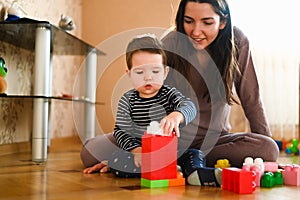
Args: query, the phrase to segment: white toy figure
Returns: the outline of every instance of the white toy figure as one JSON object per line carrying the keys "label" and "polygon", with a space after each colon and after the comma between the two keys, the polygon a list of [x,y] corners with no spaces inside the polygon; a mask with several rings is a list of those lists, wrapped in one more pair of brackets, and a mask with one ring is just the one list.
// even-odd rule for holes
{"label": "white toy figure", "polygon": [[6,12],[7,12],[7,19],[6,17],[5,21],[12,21],[17,20],[21,18],[22,14],[26,14],[26,12],[17,4],[17,0],[14,0],[8,8]]}
{"label": "white toy figure", "polygon": [[147,128],[147,133],[150,134],[160,135],[164,135],[163,132],[164,131],[160,128],[160,124],[156,121],[152,121],[151,123],[150,121],[150,124]]}

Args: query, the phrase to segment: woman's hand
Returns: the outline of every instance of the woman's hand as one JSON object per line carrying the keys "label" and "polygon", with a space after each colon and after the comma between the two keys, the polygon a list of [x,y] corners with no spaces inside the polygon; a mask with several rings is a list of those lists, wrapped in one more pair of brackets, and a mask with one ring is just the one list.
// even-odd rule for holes
{"label": "woman's hand", "polygon": [[162,128],[165,135],[171,135],[171,134],[174,130],[176,135],[178,137],[180,137],[179,125],[184,122],[184,117],[181,112],[174,111],[167,116],[162,119],[160,123],[161,128]]}
{"label": "woman's hand", "polygon": [[134,162],[137,167],[141,167],[142,153],[142,148],[140,147],[138,147],[132,150],[131,151],[131,152],[134,156]]}
{"label": "woman's hand", "polygon": [[98,172],[99,171],[100,173],[104,173],[109,171],[108,165],[107,164],[107,160],[103,161],[99,163],[94,165],[94,166],[84,169],[83,172],[85,174],[90,174],[94,172]]}

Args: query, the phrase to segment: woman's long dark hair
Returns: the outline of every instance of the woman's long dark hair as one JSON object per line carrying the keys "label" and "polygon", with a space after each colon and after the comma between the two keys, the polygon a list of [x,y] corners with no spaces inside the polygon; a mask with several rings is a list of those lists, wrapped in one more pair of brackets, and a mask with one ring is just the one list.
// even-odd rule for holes
{"label": "woman's long dark hair", "polygon": [[[231,17],[229,8],[227,0],[181,0],[177,13],[176,18],[176,30],[182,34],[186,34],[184,28],[184,21],[185,9],[188,2],[205,3],[211,4],[215,11],[220,17],[221,23],[226,21],[226,25],[224,29],[220,30],[217,38],[205,49],[209,54],[216,65],[222,77],[225,87],[226,97],[226,101],[230,104],[234,103],[232,102],[238,103],[233,97],[232,91],[233,83],[235,76],[240,74],[237,62],[237,51],[235,45],[234,39],[233,28],[231,21]],[[183,66],[178,67],[174,66],[179,69],[175,69],[184,74],[186,74],[186,70]]]}

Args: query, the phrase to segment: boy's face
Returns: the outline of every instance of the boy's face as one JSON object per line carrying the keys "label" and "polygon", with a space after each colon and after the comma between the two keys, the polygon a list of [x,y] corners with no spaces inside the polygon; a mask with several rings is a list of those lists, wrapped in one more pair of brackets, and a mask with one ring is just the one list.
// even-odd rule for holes
{"label": "boy's face", "polygon": [[145,98],[150,98],[156,95],[163,84],[166,77],[168,73],[169,69],[168,67],[164,67],[162,63],[163,63],[162,56],[159,54],[150,53],[145,51],[139,51],[134,53],[132,57],[132,66],[131,70],[127,72],[131,80],[134,87],[139,93],[140,97]]}

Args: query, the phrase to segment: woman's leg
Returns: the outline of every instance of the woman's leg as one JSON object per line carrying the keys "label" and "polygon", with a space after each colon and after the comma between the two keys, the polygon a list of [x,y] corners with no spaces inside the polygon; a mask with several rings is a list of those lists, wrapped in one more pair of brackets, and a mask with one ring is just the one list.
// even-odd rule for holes
{"label": "woman's leg", "polygon": [[97,136],[86,141],[80,153],[81,159],[85,167],[90,167],[102,161],[107,160],[111,157],[112,153],[119,149],[119,148],[114,137],[112,133],[107,133],[109,134],[105,134]]}
{"label": "woman's leg", "polygon": [[260,157],[265,161],[276,162],[278,158],[279,154],[279,150],[277,145],[275,141],[271,138],[263,135],[252,133],[233,133],[231,134],[227,134],[221,135],[217,143],[213,148],[206,156],[206,161],[207,166],[213,167],[216,163],[218,159],[228,159],[231,165],[235,167],[242,167],[245,158],[248,157],[256,158]]}

